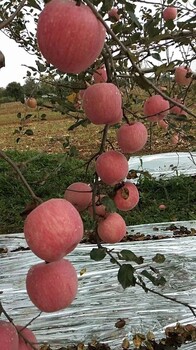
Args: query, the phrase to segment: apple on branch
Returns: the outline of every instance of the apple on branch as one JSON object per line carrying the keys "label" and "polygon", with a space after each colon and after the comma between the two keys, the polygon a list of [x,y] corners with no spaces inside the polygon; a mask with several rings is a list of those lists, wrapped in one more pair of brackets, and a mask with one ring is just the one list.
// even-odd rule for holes
{"label": "apple on branch", "polygon": [[0,349],[5,350],[18,350],[18,346],[19,340],[17,331],[13,324],[11,322],[0,320]]}
{"label": "apple on branch", "polygon": [[[18,350],[32,350],[32,346],[28,343],[25,340],[26,340],[32,344],[35,349],[39,349],[38,342],[33,332],[29,329],[23,326],[21,326],[17,325],[16,327],[19,332],[19,341]],[[24,337],[25,339],[24,341]]]}
{"label": "apple on branch", "polygon": [[128,173],[129,168],[128,167],[128,162],[125,156],[120,152],[114,150],[110,150],[103,153],[98,157],[95,164],[95,168],[98,175],[105,184],[113,186],[125,179]]}
{"label": "apple on branch", "polygon": [[24,224],[24,234],[28,245],[34,254],[40,258],[48,262],[59,260],[73,250],[81,240],[83,236],[83,223],[79,213],[75,207],[67,200],[59,198],[53,198],[41,204],[32,211],[27,217]]}
{"label": "apple on branch", "polygon": [[126,224],[124,220],[120,214],[116,213],[111,213],[107,215],[107,217],[99,221],[97,231],[100,238],[106,243],[115,243],[119,242],[123,239],[126,234]]}
{"label": "apple on branch", "polygon": [[84,210],[91,204],[92,200],[92,190],[91,186],[85,183],[81,182],[72,183],[72,184],[66,188],[64,195],[64,198],[74,205],[74,206],[78,211],[82,211]]}
{"label": "apple on branch", "polygon": [[72,303],[76,296],[78,287],[78,282],[77,273],[74,267],[70,261],[65,259],[60,260],[48,263],[39,263],[31,267],[28,272],[26,278],[26,287],[27,293],[29,297],[32,302],[40,311],[47,312],[53,312],[58,311],[67,307]]}
{"label": "apple on branch", "polygon": [[120,90],[112,83],[98,83],[88,87],[85,92],[83,96],[83,108],[85,113],[87,117],[92,123],[96,125],[107,124],[112,125],[117,123],[121,121],[122,117],[122,99]]}
{"label": "apple on branch", "polygon": [[125,124],[120,127],[117,132],[117,138],[118,144],[120,148],[123,153],[133,153],[138,151],[142,149],[145,145],[147,141],[148,137],[148,133],[146,128],[144,124],[140,122],[133,122],[135,123]]}
{"label": "apple on branch", "polygon": [[174,20],[177,16],[177,8],[172,6],[170,6],[166,8],[163,11],[163,19],[166,21],[170,20]]}
{"label": "apple on branch", "polygon": [[37,28],[37,39],[39,48],[46,61],[51,64],[60,71],[64,73],[71,73],[78,74],[90,67],[100,54],[104,45],[106,35],[106,31],[103,25],[96,17],[89,7],[83,3],[77,4],[75,0],[52,0],[46,4],[39,17]]}
{"label": "apple on branch", "polygon": [[144,106],[144,115],[146,116],[148,120],[152,122],[156,122],[160,120],[165,118],[169,112],[169,110],[170,106],[168,101],[164,99],[161,95],[154,95],[152,96],[151,96],[145,101]]}

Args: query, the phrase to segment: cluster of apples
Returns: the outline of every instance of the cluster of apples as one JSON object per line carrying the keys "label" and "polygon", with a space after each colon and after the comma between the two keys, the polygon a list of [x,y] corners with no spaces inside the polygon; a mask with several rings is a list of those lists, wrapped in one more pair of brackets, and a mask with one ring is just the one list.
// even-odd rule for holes
{"label": "cluster of apples", "polygon": [[[21,326],[14,326],[11,322],[5,321],[0,321],[0,341],[1,349],[4,350],[28,350],[37,349],[39,348],[37,342],[37,340],[33,332],[29,329],[25,327]],[[30,345],[32,343],[33,347]]]}
{"label": "cluster of apples", "polygon": [[64,199],[58,198],[52,198],[41,204],[32,211],[27,217],[24,224],[24,234],[28,245],[34,254],[44,261],[33,266],[29,270],[26,277],[26,288],[28,296],[34,305],[40,310],[46,312],[54,312],[65,308],[69,306],[77,295],[78,282],[77,273],[74,267],[70,261],[63,258],[74,249],[83,237],[83,223],[80,214],[70,202]]}
{"label": "cluster of apples", "polygon": [[[148,134],[146,127],[142,122],[134,122],[129,124],[122,124],[117,131],[117,142],[120,150],[106,150],[98,156],[95,162],[95,169],[97,174],[101,181],[107,185],[115,187],[115,192],[113,200],[118,210],[124,211],[128,211],[132,209],[138,204],[139,198],[139,193],[137,187],[133,184],[125,180],[127,176],[129,169],[127,158],[124,154],[134,153],[142,149],[147,142]],[[85,90],[82,97],[82,106],[86,116],[94,125],[113,125],[122,122],[123,113],[122,112],[122,98],[120,90],[113,83],[107,83],[107,73],[103,65],[93,75],[94,83]],[[107,212],[106,208],[101,201],[105,195],[101,193],[96,195],[94,209],[98,223],[97,230],[99,236],[105,243],[115,243],[121,241],[126,233],[126,223],[120,214]],[[69,201],[80,211],[87,210],[93,216],[92,191],[90,185],[83,183],[73,183],[66,189],[64,197]]]}

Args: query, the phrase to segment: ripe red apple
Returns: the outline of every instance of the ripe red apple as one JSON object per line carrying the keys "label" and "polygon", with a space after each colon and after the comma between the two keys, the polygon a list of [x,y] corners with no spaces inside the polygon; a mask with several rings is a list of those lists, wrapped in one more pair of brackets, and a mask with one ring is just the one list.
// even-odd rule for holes
{"label": "ripe red apple", "polygon": [[97,125],[104,124],[115,124],[121,121],[122,117],[122,99],[121,94],[118,88],[114,84],[110,83],[97,83],[87,88],[83,97],[83,108],[86,115],[89,120],[93,123]]}
{"label": "ripe red apple", "polygon": [[0,323],[0,349],[5,350],[18,350],[18,344],[19,340],[17,330],[11,322],[1,320]]}
{"label": "ripe red apple", "polygon": [[119,189],[118,189],[114,197],[114,201],[116,205],[117,208],[122,211],[127,211],[132,209],[138,204],[139,200],[139,193],[137,188],[133,183],[127,182]]}
{"label": "ripe red apple", "polygon": [[91,186],[85,183],[81,182],[75,182],[77,183],[73,183],[65,190],[64,197],[64,198],[74,205],[74,206],[78,211],[82,211],[86,209],[90,204],[92,200],[92,190]]}
{"label": "ripe red apple", "polygon": [[107,217],[99,222],[98,225],[97,231],[100,238],[106,243],[116,243],[121,241],[122,239],[126,234],[126,224],[124,220],[120,214],[116,213],[109,213]]}
{"label": "ripe red apple", "polygon": [[169,125],[168,123],[163,120],[161,120],[157,122],[158,126],[163,129],[166,130],[168,129]]}
{"label": "ripe red apple", "polygon": [[35,98],[31,97],[29,97],[26,101],[27,106],[31,108],[36,108],[37,106],[37,100]]}
{"label": "ripe red apple", "polygon": [[97,159],[95,165],[96,171],[98,175],[105,184],[113,186],[123,180],[127,176],[129,168],[128,167],[128,162],[125,156],[120,152],[112,150],[102,153]]}
{"label": "ripe red apple", "polygon": [[160,204],[159,207],[160,210],[164,211],[166,209],[166,205],[164,204]]}
{"label": "ripe red apple", "polygon": [[178,134],[174,134],[171,138],[171,142],[173,145],[177,145],[179,141],[179,134],[177,133]]}
{"label": "ripe red apple", "polygon": [[[173,114],[179,115],[184,114],[186,114],[181,107],[175,106],[177,105],[172,105],[171,109],[170,107],[170,112]],[[182,100],[177,98],[174,98],[173,100],[175,103],[175,101],[181,104],[183,104]]]}
{"label": "ripe red apple", "polygon": [[166,117],[169,111],[169,102],[166,100],[160,95],[155,95],[150,97],[145,101],[144,106],[144,115],[147,117],[149,121],[156,122]]}
{"label": "ripe red apple", "polygon": [[118,13],[118,9],[116,8],[111,8],[108,12],[108,16],[113,20],[116,22],[119,21],[120,17],[120,15]]}
{"label": "ripe red apple", "polygon": [[[21,333],[27,341],[28,340],[34,347],[34,348],[39,349],[38,342],[33,332],[29,329],[23,326],[16,326],[17,330],[21,332]],[[32,350],[32,349],[31,345],[26,342],[25,341],[19,333],[19,345],[18,350]]]}
{"label": "ripe red apple", "polygon": [[101,52],[104,44],[106,33],[105,29],[101,22],[96,17],[93,13],[90,8],[82,3],[78,4],[73,0],[52,0],[46,4],[39,17],[37,28],[37,37],[39,49],[47,61],[64,73],[73,73],[77,74],[87,69],[97,58]]}
{"label": "ripe red apple", "polygon": [[[102,197],[103,199],[105,196],[104,194],[100,194],[100,195],[95,197],[95,211],[96,215],[98,218],[103,217],[105,217],[107,213],[106,210],[106,208],[104,204],[101,204]],[[91,206],[93,205],[89,206],[88,211],[91,216],[93,216],[93,206]]]}
{"label": "ripe red apple", "polygon": [[104,65],[102,66],[96,70],[93,74],[93,78],[95,83],[100,83],[107,82],[107,72],[105,67]]}
{"label": "ripe red apple", "polygon": [[181,86],[187,86],[191,83],[192,79],[192,77],[186,77],[188,73],[191,73],[191,69],[189,68],[187,68],[183,66],[180,66],[175,68],[175,79],[176,83],[180,85]]}
{"label": "ripe red apple", "polygon": [[54,312],[63,309],[67,307],[72,303],[75,298],[77,293],[78,283],[77,273],[74,267],[71,262],[65,259],[60,260],[48,263],[39,263],[31,267],[28,272],[26,278],[26,287],[28,295],[33,304],[41,311],[46,312]]}
{"label": "ripe red apple", "polygon": [[146,143],[147,142],[148,134],[147,130],[144,124],[140,122],[136,122],[129,124],[125,124],[120,127],[117,132],[117,138],[118,144],[122,152],[127,153],[133,153],[138,151],[142,149]]}
{"label": "ripe red apple", "polygon": [[24,224],[24,234],[28,245],[35,255],[48,262],[60,259],[74,249],[83,237],[83,223],[79,213],[73,205],[68,200],[57,198],[53,198],[41,204],[32,211],[27,217]]}
{"label": "ripe red apple", "polygon": [[163,12],[163,19],[166,21],[170,20],[174,20],[177,16],[177,8],[172,6],[168,6],[170,7],[165,8]]}

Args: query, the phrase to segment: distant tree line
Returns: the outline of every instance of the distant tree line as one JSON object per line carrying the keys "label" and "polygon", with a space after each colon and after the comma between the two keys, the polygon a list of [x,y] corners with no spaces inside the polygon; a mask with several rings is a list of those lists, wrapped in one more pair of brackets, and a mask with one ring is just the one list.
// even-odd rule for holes
{"label": "distant tree line", "polygon": [[41,98],[42,96],[46,96],[51,94],[55,94],[55,90],[54,86],[47,81],[37,82],[33,79],[30,77],[28,77],[23,86],[19,83],[14,81],[10,83],[5,87],[7,88],[0,88],[0,103],[12,102],[17,101],[21,101],[23,104],[26,97],[30,97]]}

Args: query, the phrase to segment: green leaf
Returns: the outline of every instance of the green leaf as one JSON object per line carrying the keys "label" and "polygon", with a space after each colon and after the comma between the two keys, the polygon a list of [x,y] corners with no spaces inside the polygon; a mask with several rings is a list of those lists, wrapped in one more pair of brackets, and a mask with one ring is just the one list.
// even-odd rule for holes
{"label": "green leaf", "polygon": [[116,206],[114,202],[110,197],[106,196],[105,195],[102,199],[101,197],[101,204],[102,204],[106,207],[106,211],[112,213],[117,211],[117,210]]}
{"label": "green leaf", "polygon": [[19,113],[21,112],[17,113],[17,118],[21,118],[21,113]]}
{"label": "green leaf", "polygon": [[90,253],[90,258],[95,261],[100,261],[104,259],[106,255],[106,249],[104,248],[93,248]]}
{"label": "green leaf", "polygon": [[81,119],[79,120],[75,123],[71,125],[68,129],[68,131],[72,131],[73,130],[79,126],[81,126],[85,127],[90,123],[89,120],[85,119]]}
{"label": "green leaf", "polygon": [[153,285],[157,286],[162,285],[162,286],[165,285],[166,281],[164,277],[160,275],[161,276],[156,277],[154,276],[146,270],[144,270],[141,272],[141,276],[142,275],[148,279],[153,283]]}
{"label": "green leaf", "polygon": [[69,155],[70,157],[74,157],[78,155],[78,151],[76,147],[77,146],[71,146],[69,151]]}
{"label": "green leaf", "polygon": [[154,262],[159,263],[163,263],[165,260],[166,259],[164,255],[159,253],[157,253],[152,259]]}
{"label": "green leaf", "polygon": [[162,61],[160,54],[156,52],[152,53],[151,56],[155,59],[159,61]]}
{"label": "green leaf", "polygon": [[121,257],[119,258],[122,259],[126,261],[133,261],[137,263],[137,264],[141,264],[145,261],[144,260],[142,256],[139,257],[135,255],[132,251],[124,249],[124,251],[123,249],[120,253]]}
{"label": "green leaf", "polygon": [[69,146],[70,143],[69,138],[71,137],[67,136],[65,138],[65,142],[63,144],[64,149],[65,148]]}
{"label": "green leaf", "polygon": [[28,0],[28,6],[32,7],[41,11],[41,8],[38,4],[36,0]]}
{"label": "green leaf", "polygon": [[46,114],[44,112],[40,117],[41,120],[48,120],[46,118]]}
{"label": "green leaf", "polygon": [[125,289],[130,286],[135,286],[136,280],[135,276],[134,275],[134,271],[135,271],[132,265],[130,264],[124,264],[119,268],[118,275],[118,280],[121,285],[122,285],[123,289]]}
{"label": "green leaf", "polygon": [[39,72],[45,72],[46,69],[45,65],[44,65],[37,60],[36,61],[36,62],[38,69]]}
{"label": "green leaf", "polygon": [[33,131],[31,130],[33,129],[28,129],[23,133],[25,134],[29,136],[30,136],[34,135]]}
{"label": "green leaf", "polygon": [[129,16],[132,21],[136,26],[137,27],[140,29],[142,29],[142,26],[138,19],[134,13],[134,12],[129,11]]}
{"label": "green leaf", "polygon": [[104,12],[107,12],[112,8],[113,4],[113,0],[104,0],[103,3],[101,10]]}

